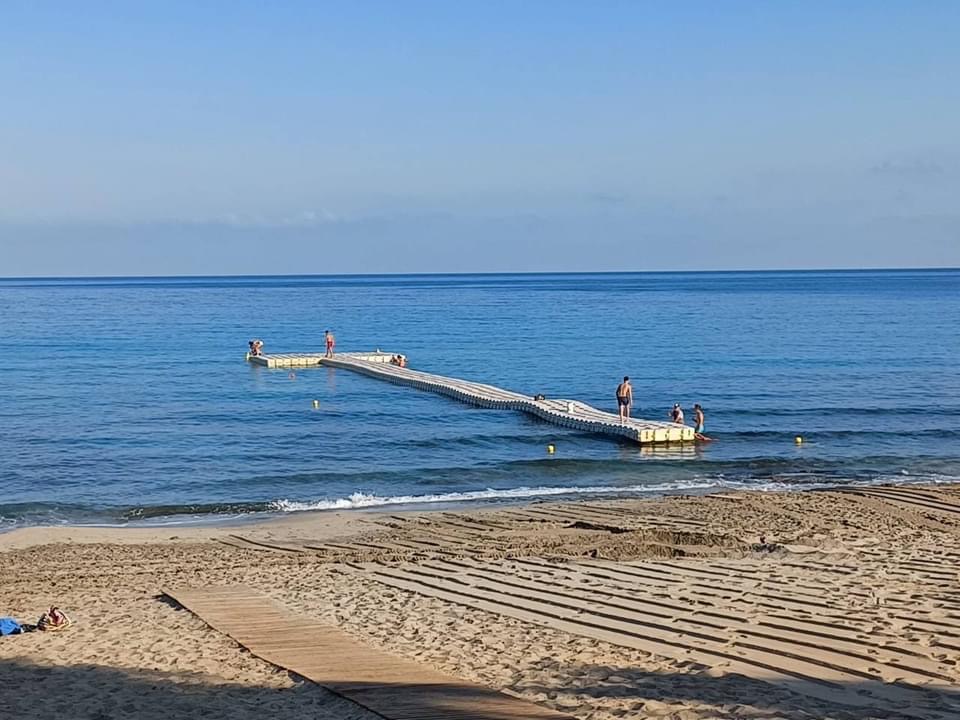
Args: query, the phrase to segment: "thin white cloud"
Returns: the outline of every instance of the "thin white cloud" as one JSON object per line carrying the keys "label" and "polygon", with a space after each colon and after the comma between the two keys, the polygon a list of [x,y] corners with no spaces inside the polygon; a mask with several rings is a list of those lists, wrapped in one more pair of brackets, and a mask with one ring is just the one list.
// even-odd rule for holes
{"label": "thin white cloud", "polygon": [[305,210],[283,214],[244,213],[234,212],[203,217],[194,217],[187,219],[166,221],[160,224],[209,225],[218,225],[239,228],[306,228],[348,222],[351,218],[324,208]]}

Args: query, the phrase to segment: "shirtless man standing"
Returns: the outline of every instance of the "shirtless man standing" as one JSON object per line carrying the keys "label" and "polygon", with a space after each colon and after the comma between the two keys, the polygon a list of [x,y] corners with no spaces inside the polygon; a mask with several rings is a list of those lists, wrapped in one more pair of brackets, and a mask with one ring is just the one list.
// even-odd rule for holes
{"label": "shirtless man standing", "polygon": [[704,435],[705,421],[705,414],[701,405],[698,403],[694,405],[693,413],[693,417],[695,425],[695,439],[703,441],[711,441],[711,438]]}
{"label": "shirtless man standing", "polygon": [[334,336],[330,330],[326,330],[325,335],[326,357],[333,357],[334,354],[335,340]]}
{"label": "shirtless man standing", "polygon": [[705,420],[705,415],[700,404],[696,403],[693,409],[693,416],[695,427],[695,433],[703,435]]}
{"label": "shirtless man standing", "polygon": [[623,422],[630,418],[630,410],[633,398],[631,385],[628,376],[624,376],[623,382],[619,384],[616,390],[616,395],[620,420]]}

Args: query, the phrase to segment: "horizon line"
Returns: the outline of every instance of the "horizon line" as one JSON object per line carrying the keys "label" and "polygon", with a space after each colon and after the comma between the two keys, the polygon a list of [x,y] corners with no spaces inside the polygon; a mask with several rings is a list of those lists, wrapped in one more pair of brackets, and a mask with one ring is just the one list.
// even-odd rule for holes
{"label": "horizon line", "polygon": [[393,272],[371,273],[347,272],[341,273],[211,274],[147,275],[42,275],[0,276],[0,282],[16,281],[113,280],[237,279],[290,278],[363,278],[396,277],[472,277],[558,275],[600,275],[615,276],[638,275],[784,273],[855,273],[878,272],[943,272],[960,271],[960,266],[913,266],[909,267],[883,267],[789,268],[720,269],[680,270],[593,270],[535,271],[435,272]]}

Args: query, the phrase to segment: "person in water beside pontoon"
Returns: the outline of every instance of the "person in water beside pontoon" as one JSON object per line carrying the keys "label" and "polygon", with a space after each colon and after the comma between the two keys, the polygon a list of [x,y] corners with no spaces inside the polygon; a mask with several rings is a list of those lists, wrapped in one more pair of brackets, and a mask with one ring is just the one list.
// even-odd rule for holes
{"label": "person in water beside pontoon", "polygon": [[711,441],[711,438],[704,435],[705,419],[705,415],[701,405],[696,403],[693,409],[693,416],[695,427],[695,439],[702,441]]}
{"label": "person in water beside pontoon", "polygon": [[630,416],[630,411],[633,399],[632,387],[628,376],[624,376],[623,380],[618,386],[616,390],[616,395],[618,406],[619,417],[621,422],[625,422]]}

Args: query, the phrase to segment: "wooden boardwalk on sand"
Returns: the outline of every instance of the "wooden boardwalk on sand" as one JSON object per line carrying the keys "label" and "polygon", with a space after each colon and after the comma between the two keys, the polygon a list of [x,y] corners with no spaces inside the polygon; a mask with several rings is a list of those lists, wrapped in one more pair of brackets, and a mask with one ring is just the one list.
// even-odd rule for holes
{"label": "wooden boardwalk on sand", "polygon": [[258,657],[312,681],[390,720],[571,720],[571,716],[547,709],[484,687],[472,684],[365,646],[339,630],[290,613],[259,592],[243,586],[168,589],[164,593],[195,614],[215,629],[227,635]]}
{"label": "wooden boardwalk on sand", "polygon": [[617,414],[599,410],[579,401],[564,399],[535,400],[530,396],[489,385],[400,367],[390,364],[391,353],[340,353],[329,359],[320,354],[286,354],[247,356],[251,362],[272,368],[317,366],[322,365],[346,369],[386,381],[448,396],[466,403],[488,408],[513,410],[526,413],[560,426],[580,431],[626,438],[643,444],[691,442],[695,440],[694,428],[674,423],[637,419],[621,422]]}

